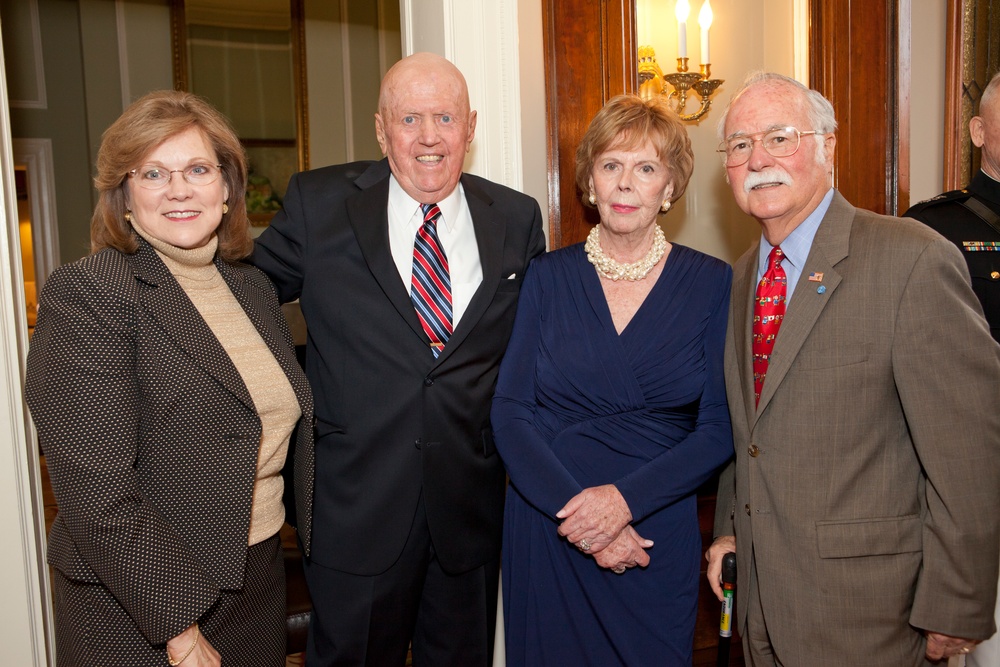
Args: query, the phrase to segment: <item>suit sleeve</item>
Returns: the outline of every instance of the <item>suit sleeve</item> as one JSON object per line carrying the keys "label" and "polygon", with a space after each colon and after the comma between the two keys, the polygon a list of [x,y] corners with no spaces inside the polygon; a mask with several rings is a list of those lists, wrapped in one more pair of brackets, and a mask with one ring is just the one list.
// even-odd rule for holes
{"label": "suit sleeve", "polygon": [[52,274],[42,294],[38,321],[27,358],[26,396],[39,436],[59,510],[57,521],[66,527],[74,547],[103,585],[111,592],[150,642],[157,645],[176,635],[198,619],[218,598],[218,590],[181,538],[141,493],[133,469],[137,453],[137,435],[141,427],[143,398],[136,371],[136,349],[132,329],[134,304],[79,265],[69,265]]}
{"label": "suit sleeve", "polygon": [[914,267],[899,306],[892,356],[894,377],[913,443],[926,477],[925,489],[926,511],[923,528],[923,560],[909,622],[916,627],[955,636],[984,639],[992,634],[1000,544],[1000,419],[1000,348],[991,336],[969,283],[967,270],[960,252],[949,242],[943,239],[929,243]]}
{"label": "suit sleeve", "polygon": [[541,212],[537,202],[531,198],[532,206],[532,215],[529,241],[527,247],[527,252],[526,265],[536,257],[544,253],[546,249]]}
{"label": "suit sleeve", "polygon": [[[714,538],[725,536],[735,536],[734,511],[735,507],[736,489],[735,481],[736,475],[736,460],[734,456],[720,472],[717,491],[713,533]],[[731,300],[727,325],[727,330],[725,340],[725,355],[735,359],[735,337],[732,328],[733,317]],[[735,398],[727,396],[727,402]]]}
{"label": "suit sleeve", "polygon": [[713,538],[725,536],[735,536],[735,527],[733,514],[735,505],[735,459],[731,459],[729,463],[721,470],[717,490],[713,534]]}
{"label": "suit sleeve", "polygon": [[706,381],[700,401],[695,429],[682,441],[615,483],[627,503],[635,522],[675,501],[692,493],[733,455],[732,432],[727,403],[723,367],[724,345],[733,271],[727,267],[719,283],[704,334],[703,342],[706,361]]}
{"label": "suit sleeve", "polygon": [[253,254],[248,261],[266,273],[275,286],[281,303],[293,301],[301,295],[303,283],[304,250],[307,244],[306,218],[304,208],[305,198],[301,191],[301,174],[294,174],[291,179],[284,198],[282,208],[275,215],[267,229],[255,240]]}
{"label": "suit sleeve", "polygon": [[555,515],[569,499],[581,491],[582,487],[553,453],[546,438],[535,426],[534,419],[536,402],[535,379],[535,366],[539,351],[541,336],[541,287],[536,264],[527,271],[521,290],[511,338],[500,369],[491,415],[497,448],[501,455],[513,485],[534,506],[555,520]]}

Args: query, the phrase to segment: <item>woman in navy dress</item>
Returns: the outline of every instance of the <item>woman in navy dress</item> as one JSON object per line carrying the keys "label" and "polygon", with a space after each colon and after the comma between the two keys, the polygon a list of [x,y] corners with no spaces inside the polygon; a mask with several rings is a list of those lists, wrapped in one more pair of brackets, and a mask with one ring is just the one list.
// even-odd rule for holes
{"label": "woman in navy dress", "polygon": [[593,120],[577,152],[577,180],[586,201],[600,211],[600,221],[586,241],[536,258],[525,277],[512,337],[501,369],[492,415],[496,441],[510,477],[504,528],[503,585],[508,665],[691,665],[701,546],[695,492],[733,453],[723,377],[723,348],[732,270],[723,262],[683,246],[667,243],[656,220],[684,191],[694,166],[687,132],[665,102],[622,95],[610,101]]}

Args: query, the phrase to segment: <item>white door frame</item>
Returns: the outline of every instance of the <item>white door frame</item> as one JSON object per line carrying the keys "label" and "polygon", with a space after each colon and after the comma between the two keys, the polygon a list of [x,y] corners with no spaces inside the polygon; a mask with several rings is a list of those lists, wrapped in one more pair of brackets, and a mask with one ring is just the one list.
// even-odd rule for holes
{"label": "white door frame", "polygon": [[27,172],[35,271],[36,293],[40,294],[45,280],[60,263],[53,154],[52,153],[52,140],[47,138],[42,139],[14,138],[12,142],[14,165],[25,167]]}
{"label": "white door frame", "polygon": [[41,496],[39,467],[36,462],[38,454],[30,435],[29,419],[23,396],[24,361],[27,349],[27,326],[21,262],[9,108],[5,71],[0,49],[0,305],[0,453],[0,536],[0,585],[5,593],[0,609],[0,637],[5,663],[35,667],[47,666],[51,638],[48,612],[50,608],[46,566],[44,560],[44,515]]}

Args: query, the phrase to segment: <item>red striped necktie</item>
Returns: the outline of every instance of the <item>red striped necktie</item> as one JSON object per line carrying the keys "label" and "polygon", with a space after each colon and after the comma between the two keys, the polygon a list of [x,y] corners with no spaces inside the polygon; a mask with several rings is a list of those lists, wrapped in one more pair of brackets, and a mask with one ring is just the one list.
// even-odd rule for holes
{"label": "red striped necktie", "polygon": [[753,334],[752,343],[755,401],[755,406],[759,401],[774,343],[784,316],[786,307],[787,279],[785,272],[781,267],[783,253],[780,247],[774,247],[768,257],[768,266],[757,287],[754,305]]}
{"label": "red striped necktie", "polygon": [[415,236],[411,285],[411,299],[424,331],[430,340],[430,346],[435,358],[439,356],[453,329],[452,295],[448,261],[437,233],[437,223],[441,216],[441,211],[437,204],[420,204],[424,216],[423,223]]}

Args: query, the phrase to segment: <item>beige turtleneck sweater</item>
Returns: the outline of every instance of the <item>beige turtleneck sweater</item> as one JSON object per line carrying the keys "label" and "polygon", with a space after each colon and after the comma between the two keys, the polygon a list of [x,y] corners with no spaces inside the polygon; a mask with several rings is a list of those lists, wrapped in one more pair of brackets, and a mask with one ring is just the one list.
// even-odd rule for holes
{"label": "beige turtleneck sweater", "polygon": [[252,505],[248,544],[253,546],[277,533],[284,521],[282,468],[284,464],[291,434],[301,414],[301,410],[289,381],[273,355],[223,279],[213,261],[219,240],[214,235],[206,246],[190,250],[178,248],[153,237],[133,223],[136,232],[152,245],[226,351],[245,384],[256,408],[262,427]]}

